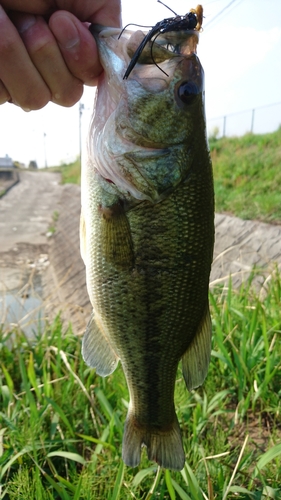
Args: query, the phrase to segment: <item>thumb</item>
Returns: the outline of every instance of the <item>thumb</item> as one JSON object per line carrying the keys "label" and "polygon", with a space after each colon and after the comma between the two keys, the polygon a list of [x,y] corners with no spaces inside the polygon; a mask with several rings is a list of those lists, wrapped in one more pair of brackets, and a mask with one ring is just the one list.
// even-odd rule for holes
{"label": "thumb", "polygon": [[70,72],[84,83],[88,85],[94,85],[102,69],[99,59],[96,43],[88,29],[88,25],[79,21],[74,15],[66,11],[58,11],[53,14],[49,21],[49,26],[59,46],[61,53]]}

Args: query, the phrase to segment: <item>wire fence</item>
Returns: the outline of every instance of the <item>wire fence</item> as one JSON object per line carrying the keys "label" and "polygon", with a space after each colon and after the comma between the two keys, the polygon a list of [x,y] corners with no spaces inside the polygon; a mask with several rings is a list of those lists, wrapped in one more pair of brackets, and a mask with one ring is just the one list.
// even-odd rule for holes
{"label": "wire fence", "polygon": [[227,136],[241,136],[248,132],[259,134],[272,132],[278,129],[281,124],[281,102],[242,111],[214,118],[207,119],[207,124],[208,136],[217,138]]}

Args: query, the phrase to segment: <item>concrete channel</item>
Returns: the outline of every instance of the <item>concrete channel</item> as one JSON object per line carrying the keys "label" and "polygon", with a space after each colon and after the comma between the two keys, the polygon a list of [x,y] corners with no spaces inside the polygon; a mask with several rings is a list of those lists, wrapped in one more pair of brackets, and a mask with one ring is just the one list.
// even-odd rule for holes
{"label": "concrete channel", "polygon": [[[43,329],[45,320],[52,320],[60,310],[65,322],[71,322],[76,333],[81,334],[85,329],[91,310],[86,288],[84,265],[80,256],[79,243],[80,187],[75,185],[61,185],[59,173],[38,172],[20,172],[20,181],[0,199],[0,321],[8,327],[11,323],[27,329],[28,334],[38,329],[38,321]],[[256,269],[255,284],[260,287],[270,278],[277,266],[281,266],[281,226],[261,223],[257,221],[246,221],[223,214],[215,214],[216,236],[214,259],[210,282],[210,286],[222,285],[227,286],[231,274],[233,286],[237,287]],[[30,314],[35,310],[35,315]]]}

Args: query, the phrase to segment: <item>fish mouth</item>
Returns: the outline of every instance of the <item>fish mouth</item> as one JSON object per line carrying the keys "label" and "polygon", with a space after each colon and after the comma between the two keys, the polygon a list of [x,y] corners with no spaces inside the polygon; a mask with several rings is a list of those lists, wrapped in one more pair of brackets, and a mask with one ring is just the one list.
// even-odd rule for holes
{"label": "fish mouth", "polygon": [[[118,107],[121,97],[128,93],[133,94],[136,82],[147,92],[155,93],[165,91],[169,86],[176,70],[182,71],[183,67],[188,67],[187,73],[191,74],[190,68],[201,65],[197,56],[197,46],[199,38],[199,32],[192,30],[162,33],[157,36],[157,40],[150,41],[146,44],[139,57],[137,62],[128,79],[123,79],[135,53],[145,36],[145,32],[101,26],[92,24],[89,29],[95,38],[98,47],[100,59],[104,71],[100,77],[98,88],[103,88],[103,99],[99,100],[104,102],[102,113],[99,114],[100,126],[105,123],[109,116]],[[163,144],[142,144],[148,147],[163,147]]]}
{"label": "fish mouth", "polygon": [[[172,61],[176,58],[186,58],[194,55],[197,51],[197,46],[199,39],[199,32],[192,30],[187,30],[183,31],[174,31],[158,34],[156,39],[147,42],[137,59],[137,68],[133,70],[129,78],[146,80],[148,90],[160,91],[159,82],[165,82],[165,87],[169,83],[163,78],[164,74],[169,80],[169,75],[166,71]],[[112,94],[118,98],[118,94],[114,92],[114,88],[120,89],[121,85],[124,89],[124,79],[126,79],[126,72],[135,54],[147,33],[140,30],[134,31],[133,30],[105,27],[98,25],[91,25],[90,30],[94,37],[98,46],[101,64],[107,76],[108,82],[111,87]],[[159,73],[154,70],[158,69]]]}

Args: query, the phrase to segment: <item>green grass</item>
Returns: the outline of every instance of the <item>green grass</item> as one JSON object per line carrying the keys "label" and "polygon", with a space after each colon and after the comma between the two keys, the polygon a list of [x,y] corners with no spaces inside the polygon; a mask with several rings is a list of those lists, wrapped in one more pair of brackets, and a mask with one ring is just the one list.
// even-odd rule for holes
{"label": "green grass", "polygon": [[78,158],[73,162],[66,164],[65,162],[58,166],[53,166],[46,168],[48,169],[43,169],[44,171],[51,172],[60,172],[61,174],[61,180],[62,184],[70,183],[75,184],[79,184],[80,186],[81,180],[81,176],[80,159]]}
{"label": "green grass", "polygon": [[210,139],[210,149],[213,162],[216,200],[216,211],[220,213],[226,212],[244,219],[256,219],[268,222],[281,221],[281,192],[280,188],[281,182],[281,126],[276,132],[262,135],[247,134],[241,137]]}
{"label": "green grass", "polygon": [[80,185],[81,181],[81,174],[80,159],[78,158],[73,162],[68,164],[64,164],[58,167],[53,167],[53,169],[61,172],[62,178],[62,183],[65,184],[67,183],[78,184]]}
{"label": "green grass", "polygon": [[[269,282],[267,291],[259,297],[255,293],[250,281],[238,290],[230,288],[215,288],[210,295],[214,334],[211,364],[204,387],[187,393],[179,368],[175,397],[178,416],[183,434],[186,462],[184,470],[178,473],[159,469],[143,455],[141,466],[135,469],[124,466],[121,457],[121,445],[128,400],[128,393],[121,367],[106,379],[96,376],[95,371],[88,368],[81,358],[81,339],[76,337],[70,329],[63,329],[59,318],[34,340],[29,342],[20,332],[2,333],[0,340],[0,485],[0,499],[43,499],[73,499],[118,500],[145,499],[222,500],[238,498],[245,500],[263,500],[267,498],[281,499],[281,319],[280,315],[281,279],[277,272]],[[13,347],[8,348],[11,335],[15,335]]]}
{"label": "green grass", "polygon": [[[209,141],[213,164],[216,202],[216,211],[220,213],[225,212],[244,219],[255,219],[267,222],[281,221],[281,127],[276,132],[262,135],[248,134],[241,137],[225,138],[218,139],[211,137]],[[62,183],[75,183],[80,184],[81,176],[79,159],[74,162],[54,168],[62,173]]]}
{"label": "green grass", "polygon": [[[231,286],[214,288],[210,294],[214,336],[210,369],[204,386],[195,391],[187,392],[179,369],[175,395],[177,412],[183,434],[187,465],[181,473],[162,470],[147,460],[144,451],[140,467],[133,469],[124,466],[121,457],[123,427],[128,405],[128,393],[121,368],[104,380],[84,364],[81,355],[81,341],[70,329],[63,328],[59,317],[32,341],[26,339],[21,332],[0,332],[0,500],[33,499],[162,500],[218,500],[235,499],[248,500],[281,499],[281,319],[280,314],[281,292],[281,279],[277,271],[259,297],[251,283],[253,276],[236,291]],[[214,170],[217,211],[230,213],[245,218],[254,218],[267,221],[281,221],[280,187],[281,129],[272,134],[260,135],[249,134],[240,138],[210,139]],[[77,162],[61,167],[63,182],[80,182],[80,168]],[[13,347],[9,348],[12,335],[14,339]]]}

